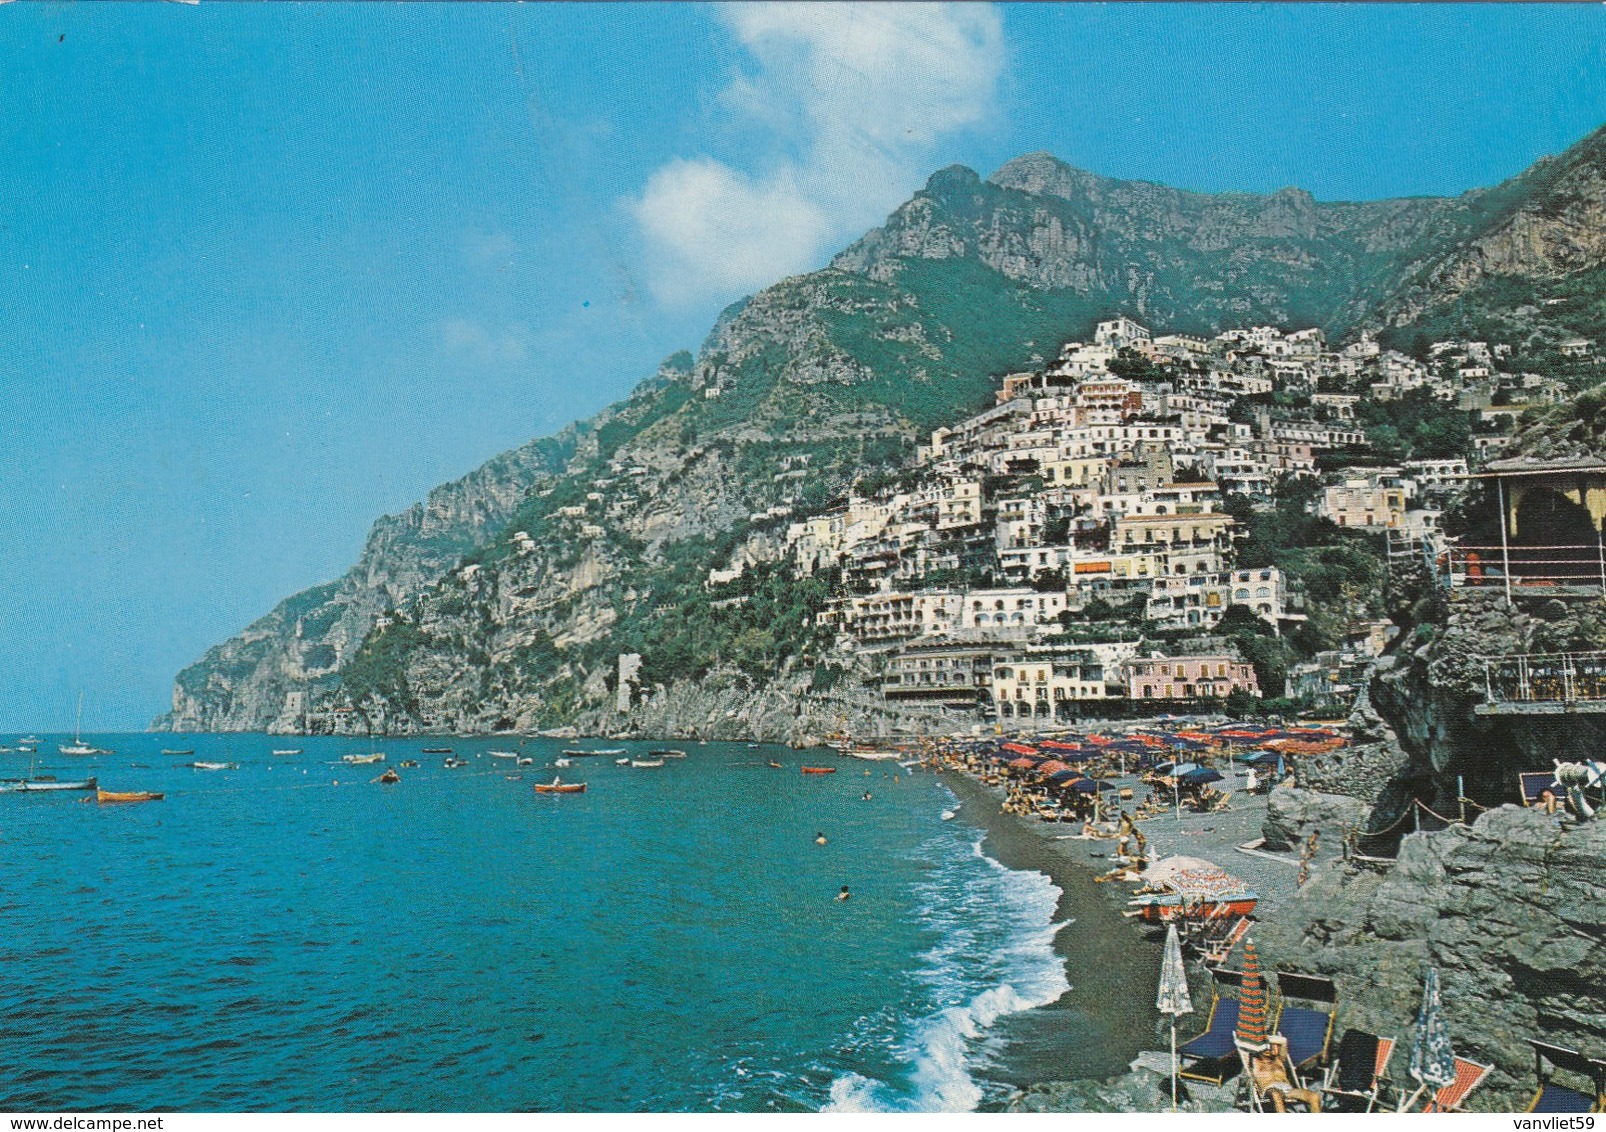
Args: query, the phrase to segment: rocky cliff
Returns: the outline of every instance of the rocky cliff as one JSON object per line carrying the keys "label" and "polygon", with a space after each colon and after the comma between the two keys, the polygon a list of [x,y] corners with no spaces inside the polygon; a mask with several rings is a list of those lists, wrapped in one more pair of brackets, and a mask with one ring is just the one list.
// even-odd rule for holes
{"label": "rocky cliff", "polygon": [[[641,651],[653,682],[668,684],[730,669],[749,679],[810,674],[822,663],[808,626],[821,594],[775,586],[768,574],[787,517],[816,510],[860,476],[901,463],[924,432],[987,400],[998,374],[1037,364],[1103,316],[1132,313],[1169,329],[1205,331],[1258,322],[1321,326],[1331,334],[1437,316],[1435,279],[1460,279],[1475,259],[1485,279],[1550,285],[1593,278],[1601,251],[1586,234],[1599,183],[1598,138],[1498,189],[1456,198],[1329,204],[1292,189],[1268,195],[1197,193],[1095,176],[1038,153],[1012,161],[986,181],[963,167],[942,170],[905,205],[821,271],[784,280],[724,312],[695,358],[678,354],[625,401],[562,433],[500,457],[406,513],[377,523],[360,563],[340,580],[299,594],[179,674],[172,709],[156,726],[195,730],[397,727],[416,730],[478,730],[556,721],[605,702],[608,670],[618,652]],[[1538,258],[1475,252],[1503,233],[1544,222]],[[747,580],[712,597],[703,589],[710,570],[742,567]],[[1556,333],[1574,328],[1596,308],[1560,303]]]}

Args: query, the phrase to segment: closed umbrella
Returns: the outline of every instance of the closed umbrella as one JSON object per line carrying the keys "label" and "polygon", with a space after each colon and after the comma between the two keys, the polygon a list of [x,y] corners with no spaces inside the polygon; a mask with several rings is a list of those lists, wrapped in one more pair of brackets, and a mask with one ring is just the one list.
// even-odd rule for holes
{"label": "closed umbrella", "polygon": [[1268,991],[1261,975],[1256,946],[1252,938],[1247,938],[1245,945],[1245,957],[1239,999],[1239,1015],[1235,1036],[1243,1045],[1255,1048],[1264,1048],[1268,1038]]}
{"label": "closed umbrella", "polygon": [[1176,1019],[1193,1011],[1176,923],[1168,924],[1168,929],[1156,1001],[1158,1011],[1171,1016],[1171,1076],[1172,1112],[1177,1111],[1178,1095],[1178,1064],[1176,1034]]}
{"label": "closed umbrella", "polygon": [[1455,1060],[1442,1010],[1439,975],[1435,967],[1424,967],[1424,994],[1416,1025],[1416,1032],[1409,1065],[1409,1073],[1421,1085],[1407,1106],[1428,1089],[1436,1090],[1454,1082],[1456,1078]]}

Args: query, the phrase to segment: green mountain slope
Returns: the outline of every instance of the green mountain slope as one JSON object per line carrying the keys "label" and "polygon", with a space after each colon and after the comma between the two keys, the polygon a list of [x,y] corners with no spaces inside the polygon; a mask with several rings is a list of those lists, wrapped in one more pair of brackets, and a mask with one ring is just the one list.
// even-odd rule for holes
{"label": "green mountain slope", "polygon": [[[925,188],[821,271],[786,279],[725,311],[695,357],[677,354],[625,401],[551,439],[504,455],[402,517],[377,523],[361,562],[342,580],[297,596],[178,676],[173,711],[156,725],[187,729],[297,728],[310,711],[313,726],[345,726],[354,715],[404,729],[471,730],[550,723],[606,696],[609,664],[619,651],[642,651],[650,683],[720,667],[755,678],[782,662],[805,672],[819,660],[807,621],[824,594],[778,582],[773,562],[788,516],[815,511],[861,476],[898,465],[926,431],[990,400],[997,375],[1040,364],[1100,319],[1128,313],[1164,330],[1210,333],[1239,324],[1319,325],[1332,337],[1370,326],[1406,340],[1419,331],[1475,324],[1509,331],[1534,349],[1597,326],[1604,308],[1601,134],[1501,186],[1452,198],[1329,204],[1292,188],[1268,195],[1202,194],[1087,174],[1040,153],[1013,160],[986,181],[960,166],[936,172]],[[710,592],[704,581],[736,555],[754,566],[739,584]]]}

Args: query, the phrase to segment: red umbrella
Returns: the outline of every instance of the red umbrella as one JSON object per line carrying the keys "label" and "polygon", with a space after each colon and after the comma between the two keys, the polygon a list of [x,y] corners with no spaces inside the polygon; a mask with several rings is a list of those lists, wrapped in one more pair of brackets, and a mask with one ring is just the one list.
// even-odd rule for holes
{"label": "red umbrella", "polygon": [[1057,759],[1052,759],[1039,765],[1036,769],[1040,775],[1047,776],[1062,770],[1070,769],[1069,765]]}
{"label": "red umbrella", "polygon": [[1248,938],[1245,944],[1245,958],[1239,997],[1239,1015],[1235,1036],[1242,1044],[1252,1047],[1266,1046],[1268,1035],[1268,992],[1260,971],[1257,951],[1253,938]]}
{"label": "red umbrella", "polygon": [[1037,766],[1037,760],[1033,758],[1023,756],[1015,759],[1007,764],[1009,767],[1019,769],[1027,769]]}

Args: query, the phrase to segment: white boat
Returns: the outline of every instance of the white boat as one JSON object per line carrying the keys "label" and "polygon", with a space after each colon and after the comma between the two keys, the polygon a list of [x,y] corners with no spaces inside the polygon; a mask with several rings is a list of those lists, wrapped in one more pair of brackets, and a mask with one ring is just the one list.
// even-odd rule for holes
{"label": "white boat", "polygon": [[533,757],[519,757],[516,761],[516,765],[521,766],[529,766],[533,765],[534,761]]}
{"label": "white boat", "polygon": [[665,766],[665,761],[662,757],[655,759],[642,759],[630,760],[629,765],[634,768],[656,768]]}
{"label": "white boat", "polygon": [[513,759],[519,758],[516,752],[504,751],[489,751],[490,756],[494,758]]}
{"label": "white boat", "polygon": [[561,768],[566,768],[572,766],[572,759],[560,757],[554,761],[554,766]]}
{"label": "white boat", "polygon": [[83,742],[81,735],[81,721],[83,698],[82,692],[78,704],[77,719],[75,726],[75,736],[73,744],[59,746],[58,750],[62,755],[87,756],[114,753],[110,750],[96,748]]}
{"label": "white boat", "polygon": [[273,749],[272,754],[278,756],[285,756],[298,755],[303,753],[303,749],[298,748],[294,749]]}
{"label": "white boat", "polygon": [[188,765],[195,769],[212,771],[219,770],[237,769],[239,764],[227,762],[208,762],[198,761]]}
{"label": "white boat", "polygon": [[903,757],[903,752],[892,750],[880,750],[850,749],[842,752],[854,758],[872,762],[897,760]]}
{"label": "white boat", "polygon": [[616,765],[629,765],[631,761],[628,757],[615,759]]}
{"label": "white boat", "polygon": [[96,790],[98,785],[95,777],[81,781],[25,780],[17,782],[0,783],[0,793],[13,792],[76,791],[81,790]]}
{"label": "white boat", "polygon": [[367,754],[348,754],[342,757],[342,762],[354,765],[363,765],[384,762],[386,757],[384,753],[374,752]]}
{"label": "white boat", "polygon": [[624,748],[618,748],[616,749],[599,749],[588,753],[600,756],[618,756],[627,754]]}

